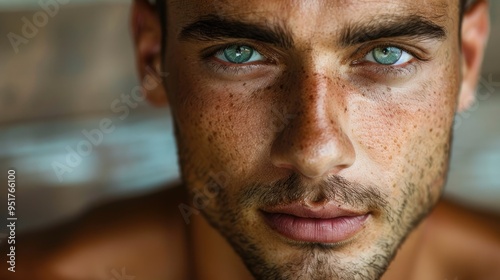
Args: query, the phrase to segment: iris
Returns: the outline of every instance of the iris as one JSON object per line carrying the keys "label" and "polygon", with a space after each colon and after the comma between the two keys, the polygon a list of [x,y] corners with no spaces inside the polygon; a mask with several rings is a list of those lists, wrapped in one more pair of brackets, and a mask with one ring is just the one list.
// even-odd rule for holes
{"label": "iris", "polygon": [[395,64],[399,61],[403,54],[403,50],[400,49],[396,47],[377,47],[379,48],[375,48],[372,52],[373,57],[375,60],[377,62],[384,65],[391,65]]}
{"label": "iris", "polygon": [[241,45],[235,45],[229,47],[224,50],[224,56],[229,62],[237,64],[240,64],[248,62],[252,57],[254,53],[254,52],[253,48],[247,46]]}

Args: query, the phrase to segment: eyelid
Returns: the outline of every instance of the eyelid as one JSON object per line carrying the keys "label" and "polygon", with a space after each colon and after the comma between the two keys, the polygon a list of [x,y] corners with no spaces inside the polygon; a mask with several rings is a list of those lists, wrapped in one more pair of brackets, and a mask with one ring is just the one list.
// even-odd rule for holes
{"label": "eyelid", "polygon": [[[398,43],[386,42],[382,43],[381,42],[377,43],[372,43],[368,45],[360,46],[354,53],[355,58],[351,64],[356,65],[361,64],[368,61],[363,59],[372,51],[377,48],[394,47],[398,48],[407,53],[416,59],[424,62],[430,59],[425,57],[426,53],[424,50],[412,50],[412,48],[403,45]],[[380,67],[396,67],[399,65],[393,66],[395,65],[384,65],[380,64]],[[415,46],[414,49],[418,49]],[[424,54],[419,54],[419,52],[422,53]]]}
{"label": "eyelid", "polygon": [[[201,59],[206,60],[212,58],[216,55],[224,51],[225,49],[235,45],[244,45],[252,48],[266,59],[261,61],[263,63],[275,63],[276,59],[276,55],[271,55],[271,52],[264,47],[252,42],[235,41],[209,47],[201,52]],[[246,64],[242,64],[238,67],[244,66]],[[253,63],[248,63],[251,64]]]}
{"label": "eyelid", "polygon": [[251,55],[250,59],[254,58],[254,56],[258,56],[258,59],[254,61],[250,61],[242,63],[234,63],[228,60],[225,54],[226,49],[221,49],[212,56],[224,62],[229,64],[233,64],[241,66],[246,65],[258,63],[264,61],[266,61],[266,57],[259,52],[259,51],[252,47],[249,47],[253,49],[252,55]]}
{"label": "eyelid", "polygon": [[[383,66],[394,66],[394,67],[398,66],[403,65],[413,60],[415,57],[408,52],[396,47],[392,47],[390,48],[395,48],[401,51],[401,55],[400,56],[396,62],[392,64],[384,64],[379,62],[375,57],[374,52],[380,48],[375,48],[371,51],[367,53],[367,54],[364,58],[365,61],[367,61]],[[399,61],[404,60],[403,63]]]}
{"label": "eyelid", "polygon": [[[277,66],[279,61],[279,53],[275,49],[260,43],[239,40],[227,42],[210,46],[200,51],[200,60],[203,64],[211,69],[211,71],[229,77],[233,76],[250,75],[253,73],[257,74],[260,73],[269,66]],[[217,54],[221,54],[227,48],[236,45],[244,45],[252,48],[262,56],[264,60],[238,64],[224,61],[216,57]]]}
{"label": "eyelid", "polygon": [[[350,62],[346,61],[344,62],[351,65],[358,75],[365,77],[371,80],[380,82],[383,81],[389,81],[393,79],[403,79],[411,77],[420,67],[424,63],[431,60],[430,53],[424,49],[414,46],[407,46],[407,45],[395,42],[382,42],[378,41],[365,44],[357,48],[349,60]],[[368,54],[378,48],[383,48],[385,47],[395,47],[407,53],[413,57],[413,59],[398,65],[385,65],[369,61],[365,59]]]}

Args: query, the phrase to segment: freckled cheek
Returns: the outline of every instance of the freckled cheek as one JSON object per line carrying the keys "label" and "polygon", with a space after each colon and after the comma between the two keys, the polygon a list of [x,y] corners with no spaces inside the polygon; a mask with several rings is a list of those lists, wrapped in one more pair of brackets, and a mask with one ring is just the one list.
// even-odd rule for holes
{"label": "freckled cheek", "polygon": [[385,177],[394,171],[395,167],[405,151],[405,147],[408,143],[410,137],[409,124],[403,121],[407,116],[405,111],[389,106],[381,106],[377,108],[373,108],[364,111],[362,116],[353,118],[352,138],[357,152],[357,158],[365,160],[380,173],[389,173]]}
{"label": "freckled cheek", "polygon": [[268,117],[263,104],[251,96],[247,90],[242,93],[240,89],[224,88],[212,88],[203,82],[197,83],[188,83],[179,88],[179,95],[176,116],[179,127],[179,141],[183,141],[183,144],[197,160],[206,165],[229,172],[237,176],[250,172],[258,160],[262,158],[267,143],[265,125]]}
{"label": "freckled cheek", "polygon": [[363,113],[357,116],[350,116],[352,126],[351,131],[354,144],[357,151],[357,158],[363,159],[370,165],[370,169],[375,171],[387,183],[400,179],[402,173],[413,173],[425,164],[426,157],[433,153],[436,146],[442,147],[443,143],[447,143],[451,121],[453,115],[448,99],[437,95],[417,103],[411,104],[407,102],[394,102],[373,106],[363,106]]}

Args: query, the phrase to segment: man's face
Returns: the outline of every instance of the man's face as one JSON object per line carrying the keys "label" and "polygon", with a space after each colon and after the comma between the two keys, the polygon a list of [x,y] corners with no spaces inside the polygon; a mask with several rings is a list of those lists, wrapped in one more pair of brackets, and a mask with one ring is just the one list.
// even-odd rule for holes
{"label": "man's face", "polygon": [[169,75],[166,86],[175,122],[183,179],[195,198],[195,203],[209,221],[228,240],[257,279],[375,279],[383,273],[406,235],[428,213],[439,197],[447,172],[452,125],[460,82],[458,1],[438,0],[297,1],[259,0],[168,1],[168,32],[165,67]]}

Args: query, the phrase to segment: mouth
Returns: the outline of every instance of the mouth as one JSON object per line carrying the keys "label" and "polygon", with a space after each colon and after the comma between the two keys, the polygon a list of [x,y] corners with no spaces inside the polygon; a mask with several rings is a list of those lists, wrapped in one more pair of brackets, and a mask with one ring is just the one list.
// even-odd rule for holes
{"label": "mouth", "polygon": [[315,208],[306,207],[301,204],[293,204],[291,205],[283,206],[262,210],[263,217],[269,227],[273,230],[286,238],[296,241],[303,242],[334,244],[344,242],[350,239],[363,229],[371,213],[363,212],[355,212],[342,209],[332,204],[327,204],[323,206]]}

